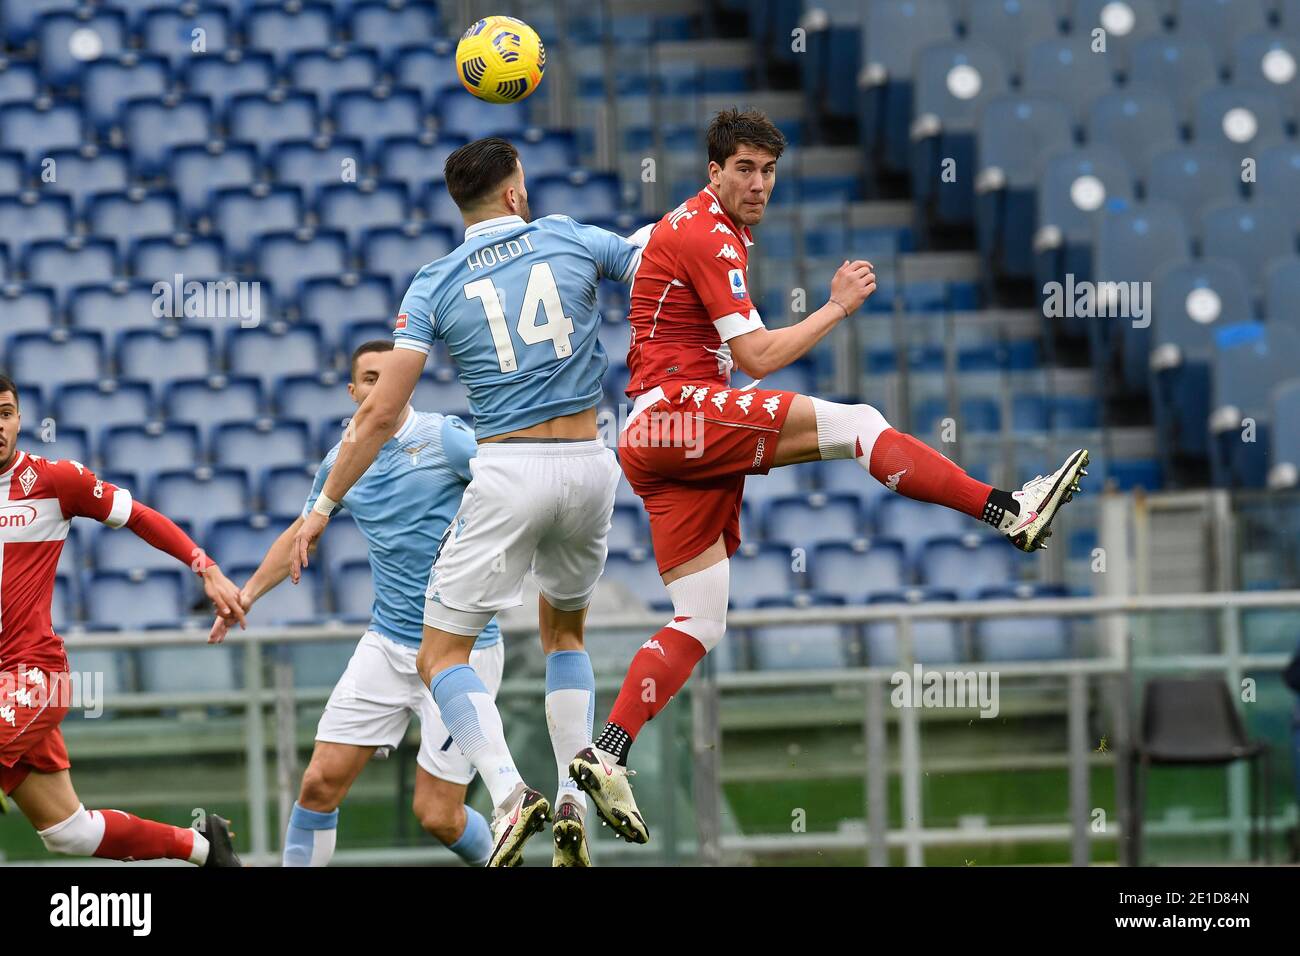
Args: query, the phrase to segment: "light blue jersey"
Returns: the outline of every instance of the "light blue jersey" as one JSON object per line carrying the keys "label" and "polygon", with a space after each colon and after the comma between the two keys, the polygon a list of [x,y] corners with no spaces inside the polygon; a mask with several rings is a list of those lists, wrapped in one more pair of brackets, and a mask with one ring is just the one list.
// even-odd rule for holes
{"label": "light blue jersey", "polygon": [[[374,590],[370,628],[400,643],[418,647],[422,640],[425,585],[445,530],[458,509],[465,488],[472,478],[469,465],[478,448],[470,428],[457,417],[411,411],[394,436],[381,447],[375,460],[339,503],[351,513],[367,543]],[[303,510],[304,517],[311,511],[337,458],[340,446],[336,443],[317,470],[313,487]],[[477,637],[474,648],[492,646],[502,638],[494,618]]]}
{"label": "light blue jersey", "polygon": [[478,438],[490,437],[591,408],[599,403],[608,359],[598,337],[597,285],[601,276],[629,282],[640,259],[640,246],[612,233],[557,214],[526,223],[519,216],[505,216],[477,223],[466,230],[464,243],[452,253],[420,269],[403,299],[394,334],[396,347],[428,352],[436,338],[444,340],[467,390]]}

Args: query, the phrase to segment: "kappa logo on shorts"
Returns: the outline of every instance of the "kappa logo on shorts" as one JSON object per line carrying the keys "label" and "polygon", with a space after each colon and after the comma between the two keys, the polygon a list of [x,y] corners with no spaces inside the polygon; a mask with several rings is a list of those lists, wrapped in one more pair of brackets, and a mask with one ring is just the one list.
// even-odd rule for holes
{"label": "kappa logo on shorts", "polygon": [[682,403],[694,393],[696,386],[692,385],[683,385],[681,395],[679,398],[678,402]]}
{"label": "kappa logo on shorts", "polygon": [[19,706],[30,708],[35,707],[34,698],[31,690],[24,688],[15,689],[10,695],[16,701]]}
{"label": "kappa logo on shorts", "polygon": [[776,413],[780,406],[781,399],[779,395],[773,395],[764,400],[762,408],[769,413],[770,416],[774,421]]}
{"label": "kappa logo on shorts", "polygon": [[7,722],[11,726],[16,726],[16,711],[11,705],[0,705],[0,718]]}
{"label": "kappa logo on shorts", "polygon": [[752,392],[742,392],[737,397],[735,401],[735,405],[740,408],[747,415],[754,397]]}
{"label": "kappa logo on shorts", "polygon": [[709,391],[708,387],[697,387],[693,394],[693,398],[697,408],[702,407],[703,402],[708,395]]}
{"label": "kappa logo on shorts", "polygon": [[714,395],[711,401],[720,412],[724,409],[725,404],[731,390],[727,389],[719,392]]}

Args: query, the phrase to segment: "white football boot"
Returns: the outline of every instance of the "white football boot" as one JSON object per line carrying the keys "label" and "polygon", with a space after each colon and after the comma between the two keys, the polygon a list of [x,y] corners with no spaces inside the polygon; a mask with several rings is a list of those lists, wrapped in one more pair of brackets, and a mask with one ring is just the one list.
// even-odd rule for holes
{"label": "white football boot", "polygon": [[588,747],[577,754],[569,768],[570,776],[591,799],[603,823],[608,825],[629,843],[646,844],[649,838],[648,829],[637,807],[628,779],[633,773],[625,767],[609,762],[595,747]]}
{"label": "white football boot", "polygon": [[487,863],[488,867],[511,867],[521,865],[523,845],[531,835],[542,830],[549,817],[550,805],[545,796],[538,791],[522,785],[504,805],[495,812],[491,826],[494,848]]}
{"label": "white football boot", "polygon": [[585,827],[582,815],[577,806],[572,800],[567,799],[560,801],[554,814],[553,833],[555,848],[553,854],[553,867],[591,867],[591,861],[587,844]]}
{"label": "white football boot", "polygon": [[1087,475],[1086,466],[1090,460],[1087,449],[1079,449],[1070,454],[1060,469],[1048,475],[1035,477],[1011,495],[1019,505],[1019,515],[1006,514],[999,528],[1019,550],[1029,552],[1046,548],[1046,539],[1052,535],[1051,524],[1062,505],[1071,500],[1080,490],[1080,478]]}

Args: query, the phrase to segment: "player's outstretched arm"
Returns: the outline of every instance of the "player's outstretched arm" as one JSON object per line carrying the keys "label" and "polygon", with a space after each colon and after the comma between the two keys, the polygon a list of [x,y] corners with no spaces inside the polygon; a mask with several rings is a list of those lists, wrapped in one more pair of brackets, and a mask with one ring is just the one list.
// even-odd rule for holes
{"label": "player's outstretched arm", "polygon": [[831,284],[831,295],[829,301],[802,321],[788,327],[777,329],[759,328],[728,340],[733,359],[740,370],[758,380],[802,357],[839,323],[855,311],[875,289],[876,282],[872,264],[864,260],[851,261],[846,261],[836,272]]}
{"label": "player's outstretched arm", "polygon": [[345,495],[373,463],[381,447],[398,430],[401,414],[411,400],[426,360],[425,352],[399,347],[394,349],[376,385],[359,408],[343,441],[330,474],[312,510],[306,517],[297,533],[291,550],[289,575],[295,584],[299,583],[302,568],[307,567],[310,548],[323,531],[330,515]]}
{"label": "player's outstretched arm", "polygon": [[[245,612],[250,611],[254,603],[262,596],[276,587],[288,577],[290,557],[295,536],[302,525],[304,519],[300,516],[295,522],[286,528],[273,544],[254,573],[240,590],[239,595],[240,604]],[[219,615],[214,622],[209,635],[209,643],[222,643],[228,631],[230,622]]]}

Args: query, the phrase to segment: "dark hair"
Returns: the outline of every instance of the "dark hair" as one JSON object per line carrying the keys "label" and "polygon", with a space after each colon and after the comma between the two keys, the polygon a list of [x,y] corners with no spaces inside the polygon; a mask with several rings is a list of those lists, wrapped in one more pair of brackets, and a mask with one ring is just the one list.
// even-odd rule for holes
{"label": "dark hair", "polygon": [[491,191],[515,173],[518,166],[518,151],[510,142],[498,137],[487,137],[458,148],[449,155],[444,166],[444,175],[448,192],[461,210],[470,209],[482,202]]}
{"label": "dark hair", "polygon": [[741,144],[769,152],[778,160],[786,147],[786,139],[782,133],[762,111],[754,109],[742,111],[733,108],[721,111],[715,116],[708,128],[706,135],[709,160],[725,167],[726,160],[736,153]]}
{"label": "dark hair", "polygon": [[20,398],[18,386],[6,375],[0,373],[0,394],[7,392],[11,392],[14,397],[14,402],[16,406],[20,406]]}
{"label": "dark hair", "polygon": [[350,379],[355,382],[356,370],[356,363],[363,354],[393,351],[394,343],[390,340],[371,340],[360,345],[353,353],[350,362]]}

